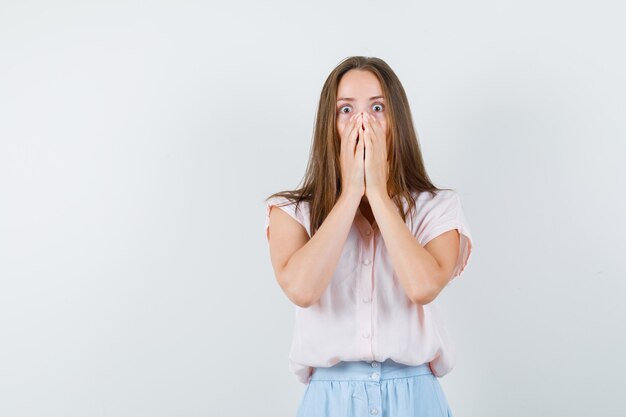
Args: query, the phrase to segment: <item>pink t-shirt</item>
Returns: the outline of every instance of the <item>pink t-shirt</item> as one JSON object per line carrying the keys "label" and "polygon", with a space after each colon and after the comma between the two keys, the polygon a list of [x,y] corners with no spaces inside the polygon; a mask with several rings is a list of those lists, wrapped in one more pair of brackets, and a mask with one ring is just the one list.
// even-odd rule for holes
{"label": "pink t-shirt", "polygon": [[[397,362],[413,366],[429,362],[434,375],[440,377],[448,373],[454,366],[455,354],[442,317],[439,311],[436,299],[425,305],[417,305],[410,301],[393,269],[391,261],[376,223],[372,226],[358,208],[355,217],[333,277],[319,300],[308,308],[295,305],[295,326],[289,357],[289,369],[301,383],[308,384],[314,367],[330,367],[341,361],[385,361],[388,357]],[[446,231],[458,229],[460,236],[460,250],[453,278],[460,277],[468,261],[472,248],[471,234],[457,192],[442,189],[434,198],[429,192],[413,193],[416,203],[415,215],[407,217],[406,225],[422,246]],[[294,203],[279,207],[304,226],[310,237],[309,207],[307,202],[301,202],[296,212]],[[290,202],[286,198],[274,197],[266,203],[265,231],[269,243],[269,216],[272,206]]]}

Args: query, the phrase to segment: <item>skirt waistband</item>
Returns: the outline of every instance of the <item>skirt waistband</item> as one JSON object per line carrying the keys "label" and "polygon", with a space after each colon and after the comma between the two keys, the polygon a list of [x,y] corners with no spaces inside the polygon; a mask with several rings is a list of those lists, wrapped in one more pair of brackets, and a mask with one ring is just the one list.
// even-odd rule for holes
{"label": "skirt waistband", "polygon": [[426,363],[414,366],[398,363],[390,359],[388,359],[383,362],[355,361],[342,361],[330,367],[314,367],[312,372],[311,381],[316,380],[341,380],[345,381],[349,380],[360,381],[377,381],[397,378],[410,377],[420,375],[433,374],[428,363]]}

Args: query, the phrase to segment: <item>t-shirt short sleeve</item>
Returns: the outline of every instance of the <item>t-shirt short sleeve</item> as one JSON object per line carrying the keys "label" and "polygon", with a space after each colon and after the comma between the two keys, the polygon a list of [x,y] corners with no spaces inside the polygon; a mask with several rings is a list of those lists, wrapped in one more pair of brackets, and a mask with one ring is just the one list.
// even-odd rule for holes
{"label": "t-shirt short sleeve", "polygon": [[302,225],[310,236],[309,226],[307,219],[308,216],[303,203],[301,202],[296,211],[296,204],[285,197],[279,196],[270,198],[266,203],[265,212],[265,232],[267,240],[269,241],[269,230],[270,214],[272,207],[276,206],[285,212]]}
{"label": "t-shirt short sleeve", "polygon": [[413,233],[421,245],[424,246],[436,237],[447,231],[457,229],[460,236],[460,250],[451,280],[457,277],[460,277],[468,262],[473,248],[473,243],[470,229],[464,213],[460,199],[457,193],[451,190],[440,190],[437,195],[430,200],[424,202],[422,207],[418,206],[418,212],[421,211],[418,217]]}

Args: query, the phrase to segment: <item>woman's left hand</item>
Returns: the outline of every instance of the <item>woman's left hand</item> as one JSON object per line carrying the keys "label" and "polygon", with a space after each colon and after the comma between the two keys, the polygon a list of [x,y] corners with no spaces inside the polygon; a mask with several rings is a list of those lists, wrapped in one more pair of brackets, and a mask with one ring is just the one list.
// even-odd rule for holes
{"label": "woman's left hand", "polygon": [[382,125],[375,117],[371,116],[367,113],[364,113],[363,122],[365,129],[362,126],[359,133],[360,138],[365,138],[365,194],[368,198],[374,194],[387,195],[388,166],[387,157],[387,146],[385,132]]}

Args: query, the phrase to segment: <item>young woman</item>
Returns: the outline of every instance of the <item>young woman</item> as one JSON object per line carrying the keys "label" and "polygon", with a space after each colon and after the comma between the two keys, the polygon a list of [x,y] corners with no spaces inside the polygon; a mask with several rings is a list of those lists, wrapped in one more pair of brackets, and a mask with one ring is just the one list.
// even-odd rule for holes
{"label": "young woman", "polygon": [[296,317],[293,342],[289,356],[289,368],[306,387],[298,409],[298,417],[381,416],[398,417],[429,416],[453,416],[437,377],[447,374],[454,366],[454,352],[436,304],[437,296],[452,279],[460,276],[468,261],[472,248],[472,240],[459,197],[455,190],[435,188],[426,173],[406,94],[396,75],[384,61],[377,58],[356,56],[345,59],[330,73],[321,92],[310,159],[301,189],[273,194],[266,201],[265,226],[273,268],[279,285],[295,306]]}

